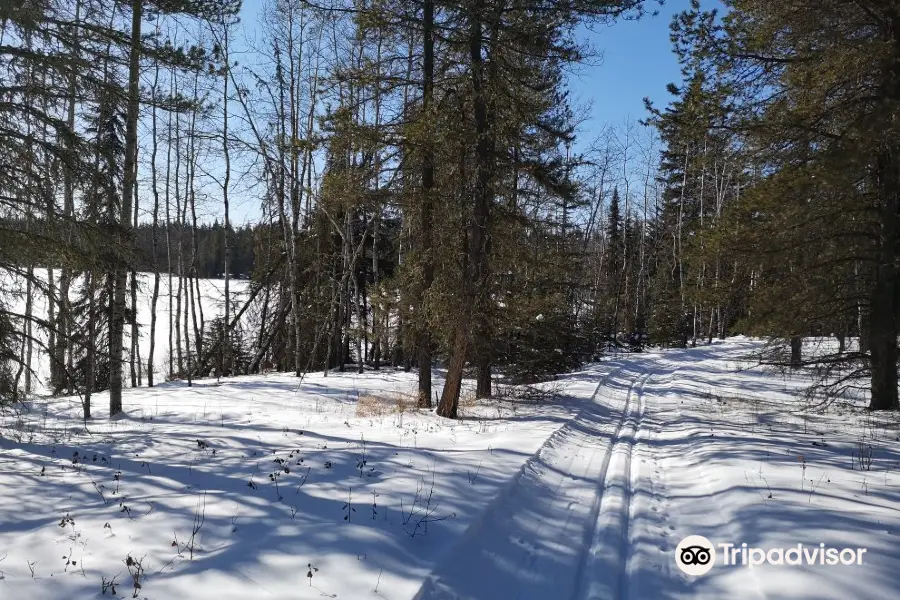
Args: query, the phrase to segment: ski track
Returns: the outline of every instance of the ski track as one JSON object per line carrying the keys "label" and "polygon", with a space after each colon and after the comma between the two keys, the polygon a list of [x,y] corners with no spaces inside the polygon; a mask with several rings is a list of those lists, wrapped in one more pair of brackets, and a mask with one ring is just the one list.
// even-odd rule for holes
{"label": "ski track", "polygon": [[632,468],[632,459],[637,435],[644,412],[643,387],[651,375],[647,373],[633,381],[628,391],[620,420],[610,446],[606,451],[602,473],[602,488],[598,490],[593,520],[596,524],[582,554],[577,576],[578,586],[571,600],[596,600],[627,597],[627,567],[631,505],[635,483]]}
{"label": "ski track", "polygon": [[[552,597],[578,600],[623,599],[627,597],[632,509],[639,464],[632,460],[645,410],[643,387],[652,375],[633,360],[601,377],[582,411],[553,434],[527,462],[512,483],[496,497],[480,520],[474,523],[421,587],[415,600],[482,600],[494,599],[541,600]],[[610,397],[599,398],[604,390]]]}

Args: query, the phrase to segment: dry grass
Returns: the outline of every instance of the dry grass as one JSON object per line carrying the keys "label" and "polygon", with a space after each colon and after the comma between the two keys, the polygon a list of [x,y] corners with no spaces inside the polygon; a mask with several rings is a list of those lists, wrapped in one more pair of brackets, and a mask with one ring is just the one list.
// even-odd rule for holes
{"label": "dry grass", "polygon": [[475,407],[477,404],[476,393],[472,390],[463,391],[460,395],[459,407],[470,408]]}
{"label": "dry grass", "polygon": [[475,415],[474,410],[478,405],[478,404],[474,390],[461,390],[458,406],[458,413],[460,417],[467,417]]}
{"label": "dry grass", "polygon": [[392,414],[400,414],[411,411],[416,410],[417,406],[417,401],[414,395],[397,392],[391,392],[378,395],[367,394],[359,396],[356,405],[356,411],[355,413],[357,417],[375,417],[386,416]]}
{"label": "dry grass", "polygon": [[558,398],[562,392],[564,387],[563,383],[559,381],[547,382],[538,385],[518,384],[520,385],[500,384],[495,386],[494,398],[511,402],[534,403],[532,404],[551,402]]}

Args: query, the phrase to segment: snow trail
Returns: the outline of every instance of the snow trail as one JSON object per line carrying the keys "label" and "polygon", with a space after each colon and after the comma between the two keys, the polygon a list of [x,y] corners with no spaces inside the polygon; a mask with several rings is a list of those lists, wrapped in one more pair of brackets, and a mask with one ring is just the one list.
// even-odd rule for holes
{"label": "snow trail", "polygon": [[[596,378],[596,388],[575,384],[569,395],[584,404],[583,410],[553,434],[433,569],[414,600],[716,600],[726,597],[811,600],[848,598],[886,598],[900,587],[892,557],[899,558],[893,542],[900,527],[900,500],[892,474],[900,459],[894,445],[900,436],[888,417],[880,433],[869,426],[848,423],[847,407],[838,408],[834,414],[801,412],[803,378],[785,379],[757,369],[741,368],[755,342],[739,338],[720,345],[629,356],[604,375],[595,366],[579,376]],[[690,535],[703,535],[716,547],[771,549],[820,546],[869,549],[865,565],[728,565],[721,554],[710,573],[695,578],[681,572],[674,560],[677,542]],[[852,468],[854,451],[877,443],[882,465],[878,475]]]}
{"label": "snow trail", "polygon": [[652,374],[648,373],[638,377],[631,383],[617,431],[613,438],[613,444],[606,456],[607,467],[604,471],[603,487],[598,494],[598,510],[596,516],[596,527],[590,540],[588,552],[583,554],[578,577],[579,587],[572,600],[598,600],[627,597],[630,520],[632,515],[632,502],[636,477],[632,467],[632,458],[644,413],[643,387]]}
{"label": "snow trail", "polygon": [[493,503],[482,519],[472,525],[447,558],[433,571],[416,596],[416,600],[474,600],[500,598],[527,600],[562,598],[574,600],[617,597],[627,586],[624,580],[632,482],[631,459],[644,409],[641,388],[650,375],[640,368],[637,361],[631,361],[600,378],[592,395],[584,399],[587,405],[580,414],[557,431],[526,464],[517,479]]}

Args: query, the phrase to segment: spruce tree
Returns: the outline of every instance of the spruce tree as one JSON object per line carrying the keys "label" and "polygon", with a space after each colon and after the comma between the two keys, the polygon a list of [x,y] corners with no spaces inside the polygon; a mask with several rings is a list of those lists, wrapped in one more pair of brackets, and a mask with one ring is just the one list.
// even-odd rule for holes
{"label": "spruce tree", "polygon": [[[753,273],[756,295],[766,294],[764,317],[786,336],[829,333],[824,327],[845,329],[857,316],[860,353],[816,359],[827,365],[845,361],[860,375],[871,373],[871,409],[897,409],[898,405],[897,340],[900,309],[900,146],[896,115],[900,109],[900,82],[895,65],[900,63],[900,14],[894,2],[869,4],[834,1],[773,3],[754,0],[733,0],[725,3],[731,11],[720,20],[715,13],[700,11],[698,2],[675,23],[676,44],[716,76],[735,112],[728,126],[742,134],[744,147],[751,150],[759,181],[746,212],[759,226],[746,233],[767,260],[762,271]],[[849,378],[845,372],[837,381],[843,388]]]}

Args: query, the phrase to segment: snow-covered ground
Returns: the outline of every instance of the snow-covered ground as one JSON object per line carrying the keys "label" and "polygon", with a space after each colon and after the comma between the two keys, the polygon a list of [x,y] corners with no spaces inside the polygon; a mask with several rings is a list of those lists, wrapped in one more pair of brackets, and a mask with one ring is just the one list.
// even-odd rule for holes
{"label": "snow-covered ground", "polygon": [[[707,598],[890,599],[900,595],[900,430],[895,416],[874,416],[846,403],[812,410],[798,392],[809,382],[749,368],[746,359],[761,343],[736,337],[708,347],[628,355],[591,366],[553,382],[556,398],[538,404],[514,400],[464,401],[462,420],[451,422],[410,406],[414,375],[392,370],[355,374],[271,375],[128,390],[124,398],[127,418],[110,421],[102,413],[103,395],[97,397],[98,416],[84,428],[77,399],[36,400],[27,411],[4,414],[0,427],[0,599],[103,598],[103,583],[115,580],[117,597],[133,597],[133,573],[140,571],[138,597],[152,599],[313,598],[605,600]],[[721,551],[707,575],[684,575],[674,561],[679,540],[693,533],[736,548],[846,547],[867,549],[861,565],[723,566]]]}

